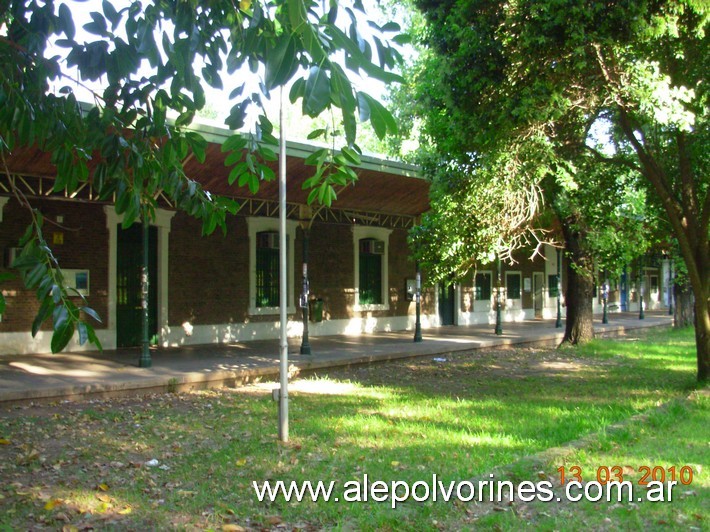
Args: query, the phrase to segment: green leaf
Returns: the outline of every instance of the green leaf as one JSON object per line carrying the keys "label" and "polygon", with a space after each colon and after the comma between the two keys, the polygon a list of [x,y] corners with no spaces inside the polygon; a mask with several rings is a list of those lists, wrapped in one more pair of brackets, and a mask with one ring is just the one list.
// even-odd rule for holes
{"label": "green leaf", "polygon": [[53,354],[61,351],[66,347],[73,336],[74,332],[74,324],[70,321],[65,321],[59,329],[55,327],[51,342],[51,350]]}
{"label": "green leaf", "polygon": [[276,153],[272,150],[271,149],[264,146],[261,146],[258,151],[262,158],[266,161],[277,161],[278,157]]}
{"label": "green leaf", "polygon": [[84,345],[88,340],[88,332],[86,323],[80,321],[77,325],[77,329],[79,336],[79,345]]}
{"label": "green leaf", "polygon": [[55,330],[62,327],[69,319],[69,311],[65,305],[57,305],[53,312],[53,321]]}
{"label": "green leaf", "polygon": [[307,137],[308,140],[312,140],[324,135],[326,135],[325,134],[327,130],[325,129],[315,129],[308,134]]}
{"label": "green leaf", "polygon": [[270,167],[266,165],[260,165],[259,167],[260,175],[261,179],[265,181],[273,181],[276,176],[274,170]]}
{"label": "green leaf", "polygon": [[230,153],[229,153],[224,162],[225,166],[229,167],[237,163],[242,160],[244,154],[240,151],[234,151]]}
{"label": "green leaf", "polygon": [[69,40],[73,40],[75,36],[75,27],[72,14],[70,8],[65,4],[61,4],[58,9],[58,15],[61,29]]}
{"label": "green leaf", "polygon": [[86,329],[88,337],[88,341],[97,347],[101,351],[103,350],[102,345],[92,326],[88,323],[84,325],[86,325]]}
{"label": "green leaf", "polygon": [[222,144],[221,149],[222,152],[233,151],[241,150],[245,148],[247,144],[247,140],[239,134],[236,134],[231,136]]}
{"label": "green leaf", "polygon": [[354,113],[347,112],[343,111],[343,122],[345,133],[346,141],[349,146],[353,146],[355,142],[356,138],[357,130],[357,122]]}
{"label": "green leaf", "polygon": [[361,158],[359,154],[353,150],[344,146],[341,150],[341,152],[346,159],[351,163],[357,166],[361,165]]}
{"label": "green leaf", "polygon": [[251,193],[255,195],[258,192],[259,188],[259,183],[258,179],[254,178],[250,179],[248,183],[249,187]]}
{"label": "green leaf", "polygon": [[248,99],[233,106],[230,112],[229,117],[225,120],[225,124],[232,130],[238,130],[242,128],[245,123],[246,113],[249,103]]}
{"label": "green leaf", "polygon": [[189,125],[193,120],[195,115],[194,111],[191,110],[181,113],[176,120],[175,125],[178,127]]}
{"label": "green leaf", "polygon": [[291,0],[288,2],[289,18],[293,32],[301,32],[304,24],[307,24],[307,12],[303,0]]}
{"label": "green leaf", "polygon": [[230,186],[242,175],[246,173],[248,169],[246,161],[242,161],[232,168],[228,177],[228,183]]}
{"label": "green leaf", "polygon": [[293,84],[289,93],[289,100],[292,104],[295,103],[298,98],[304,97],[305,93],[306,80],[302,78],[298,78]]}
{"label": "green leaf", "polygon": [[25,277],[25,284],[28,288],[32,289],[36,287],[47,273],[47,268],[45,264],[39,261],[34,267]]}
{"label": "green leaf", "polygon": [[344,112],[352,114],[355,111],[357,103],[353,90],[352,85],[350,81],[340,65],[333,63],[332,67],[331,86],[332,98],[335,104],[343,109]]}
{"label": "green leaf", "polygon": [[304,113],[312,117],[316,117],[331,104],[330,91],[330,81],[325,70],[318,66],[314,66],[310,69],[308,78],[306,82],[304,97],[303,108]]}
{"label": "green leaf", "polygon": [[117,26],[121,19],[121,17],[112,4],[107,0],[103,0],[102,5],[103,11],[107,19],[111,22],[112,30],[115,30]]}
{"label": "green leaf", "polygon": [[381,139],[388,133],[396,134],[397,130],[397,125],[395,119],[381,103],[364,92],[358,92],[358,101],[360,109],[360,116],[362,121],[369,119],[377,136]]}
{"label": "green leaf", "polygon": [[80,310],[98,322],[101,323],[102,321],[99,316],[97,312],[93,309],[89,307],[85,306],[81,307],[80,306]]}
{"label": "green leaf", "polygon": [[295,45],[291,34],[287,33],[282,33],[276,46],[266,57],[266,64],[265,85],[268,91],[277,86],[283,85],[291,78],[298,68],[298,63],[295,51]]}
{"label": "green leaf", "polygon": [[206,159],[206,151],[208,146],[207,142],[202,135],[194,132],[189,132],[186,134],[186,138],[196,158],[200,163],[204,163]]}
{"label": "green leaf", "polygon": [[92,22],[88,23],[83,26],[84,30],[90,33],[100,36],[104,37],[108,36],[106,21],[103,15],[97,12],[91,12],[90,15],[92,19]]}
{"label": "green leaf", "polygon": [[324,161],[328,154],[328,150],[326,148],[322,148],[315,151],[306,158],[304,162],[307,165],[313,165],[320,164]]}
{"label": "green leaf", "polygon": [[39,330],[43,322],[52,314],[53,308],[53,303],[51,298],[46,298],[42,302],[38,311],[32,324],[32,337],[35,337]]}

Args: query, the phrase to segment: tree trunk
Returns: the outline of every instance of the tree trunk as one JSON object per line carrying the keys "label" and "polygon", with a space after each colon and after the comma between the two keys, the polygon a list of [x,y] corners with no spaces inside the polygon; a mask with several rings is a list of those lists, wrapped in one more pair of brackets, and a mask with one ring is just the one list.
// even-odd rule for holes
{"label": "tree trunk", "polygon": [[697,355],[698,381],[702,383],[707,383],[710,379],[710,316],[708,298],[695,297],[695,327],[696,337]]}
{"label": "tree trunk", "polygon": [[674,310],[674,327],[679,328],[694,326],[694,302],[693,293],[690,287],[687,283],[681,284],[674,284],[673,288],[674,292],[675,305]]}
{"label": "tree trunk", "polygon": [[[663,166],[656,161],[652,151],[648,151],[640,139],[638,124],[632,124],[629,111],[624,105],[619,105],[619,123],[627,139],[637,153],[643,174],[655,189],[662,204],[679,245],[681,255],[685,263],[695,299],[696,346],[698,373],[697,377],[699,382],[707,382],[710,377],[710,274],[710,241],[708,237],[710,225],[710,197],[707,190],[698,190],[694,178],[691,157],[688,151],[686,135],[682,130],[677,133],[678,155],[681,187],[674,186],[674,180],[664,171]],[[679,190],[679,195],[674,194],[673,190]]]}
{"label": "tree trunk", "polygon": [[584,236],[579,230],[570,228],[572,224],[562,223],[565,240],[567,263],[565,268],[567,284],[565,293],[566,311],[566,328],[563,341],[575,345],[590,341],[594,337],[592,300],[594,287],[593,276],[593,263],[591,255],[584,247]]}

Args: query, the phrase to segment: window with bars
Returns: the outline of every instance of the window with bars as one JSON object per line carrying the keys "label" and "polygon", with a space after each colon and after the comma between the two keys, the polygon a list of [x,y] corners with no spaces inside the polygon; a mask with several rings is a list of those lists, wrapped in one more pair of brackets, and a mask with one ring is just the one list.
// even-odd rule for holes
{"label": "window with bars", "polygon": [[513,300],[514,299],[521,299],[521,273],[506,273],[506,287],[507,299]]}
{"label": "window with bars", "polygon": [[477,301],[486,301],[491,299],[492,273],[476,273],[475,279],[474,294],[474,299]]}
{"label": "window with bars", "polygon": [[369,238],[359,240],[359,303],[362,305],[379,304],[383,304],[382,287],[382,260],[384,247],[384,243],[375,239]]}
{"label": "window with bars", "polygon": [[548,275],[548,293],[550,298],[558,297],[558,277],[555,273],[551,275]]}
{"label": "window with bars", "polygon": [[279,292],[280,288],[279,267],[279,261],[278,232],[274,231],[265,231],[257,233],[256,250],[256,307],[275,307],[279,306]]}

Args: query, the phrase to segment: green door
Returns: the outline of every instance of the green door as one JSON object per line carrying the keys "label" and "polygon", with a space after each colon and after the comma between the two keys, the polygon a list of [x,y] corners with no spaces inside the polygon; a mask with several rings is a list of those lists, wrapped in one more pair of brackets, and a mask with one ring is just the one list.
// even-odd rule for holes
{"label": "green door", "polygon": [[[117,347],[140,346],[142,341],[141,273],[142,263],[142,227],[139,222],[126,229],[118,225],[117,258],[117,305],[116,309],[117,329]],[[149,227],[149,234],[149,334],[152,339],[157,333],[157,227]]]}
{"label": "green door", "polygon": [[439,284],[439,314],[441,322],[441,325],[454,325],[455,303],[455,291],[453,283],[449,285]]}

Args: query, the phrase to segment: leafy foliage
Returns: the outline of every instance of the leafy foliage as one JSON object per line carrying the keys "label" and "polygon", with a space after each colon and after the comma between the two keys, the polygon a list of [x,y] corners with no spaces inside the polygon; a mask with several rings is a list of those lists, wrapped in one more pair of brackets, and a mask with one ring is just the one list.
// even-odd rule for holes
{"label": "leafy foliage", "polygon": [[[505,179],[520,179],[532,185],[550,177],[564,187],[566,180],[594,190],[595,172],[601,171],[625,183],[629,171],[638,176],[657,199],[680,247],[697,300],[699,378],[710,378],[710,279],[705,272],[710,271],[710,196],[708,192],[708,111],[707,66],[710,55],[707,30],[710,13],[707,3],[690,0],[591,3],[573,0],[486,2],[475,0],[434,2],[421,0],[414,2],[424,13],[428,23],[421,34],[429,49],[408,77],[413,78],[417,103],[426,110],[423,131],[428,144],[434,144],[444,160],[478,160],[530,146],[524,163],[507,170]],[[609,124],[602,148],[593,139],[595,130],[602,124]],[[523,169],[523,177],[513,174]]]}
{"label": "leafy foliage", "polygon": [[[366,94],[355,91],[345,70],[333,58],[342,54],[347,70],[389,82],[402,79],[390,71],[401,55],[386,39],[399,31],[397,24],[373,25],[375,49],[357,23],[356,11],[365,12],[359,0],[348,6],[334,1],[324,5],[311,0],[244,1],[237,4],[226,0],[208,2],[164,0],[150,4],[136,0],[121,4],[108,1],[92,5],[88,20],[78,32],[78,13],[88,5],[82,2],[13,0],[2,4],[0,12],[0,151],[3,157],[3,171],[8,174],[6,159],[16,147],[35,146],[50,155],[57,170],[54,190],[72,193],[89,180],[103,200],[113,197],[125,227],[140,219],[151,219],[161,192],[178,208],[202,221],[205,235],[225,226],[226,215],[236,212],[236,204],[228,198],[211,195],[185,173],[183,163],[190,156],[204,162],[208,143],[200,133],[188,129],[198,111],[205,107],[208,88],[228,91],[231,109],[225,124],[235,131],[244,127],[253,108],[259,115],[256,131],[248,136],[236,134],[224,144],[230,184],[235,182],[257,192],[260,182],[276,177],[267,163],[275,159],[273,128],[264,111],[262,98],[292,82],[291,101],[301,100],[303,113],[314,117],[326,110],[339,110],[344,126],[346,146],[337,154],[317,160],[309,200],[330,204],[336,197],[334,187],[357,178],[349,167],[358,157],[356,118],[369,121],[379,136],[394,129],[392,116]],[[37,262],[24,278],[34,287],[50,287],[52,275],[60,275],[41,234],[41,223],[34,224],[38,253],[27,251]],[[53,350],[63,346],[71,328],[82,325],[69,305],[60,282],[58,302],[66,308],[55,316]],[[93,98],[91,107],[78,102],[76,86],[90,90]],[[80,335],[80,339],[95,340],[91,334]],[[41,310],[42,322],[51,313]],[[16,191],[17,199],[32,208]],[[238,77],[243,81],[227,88]]]}

